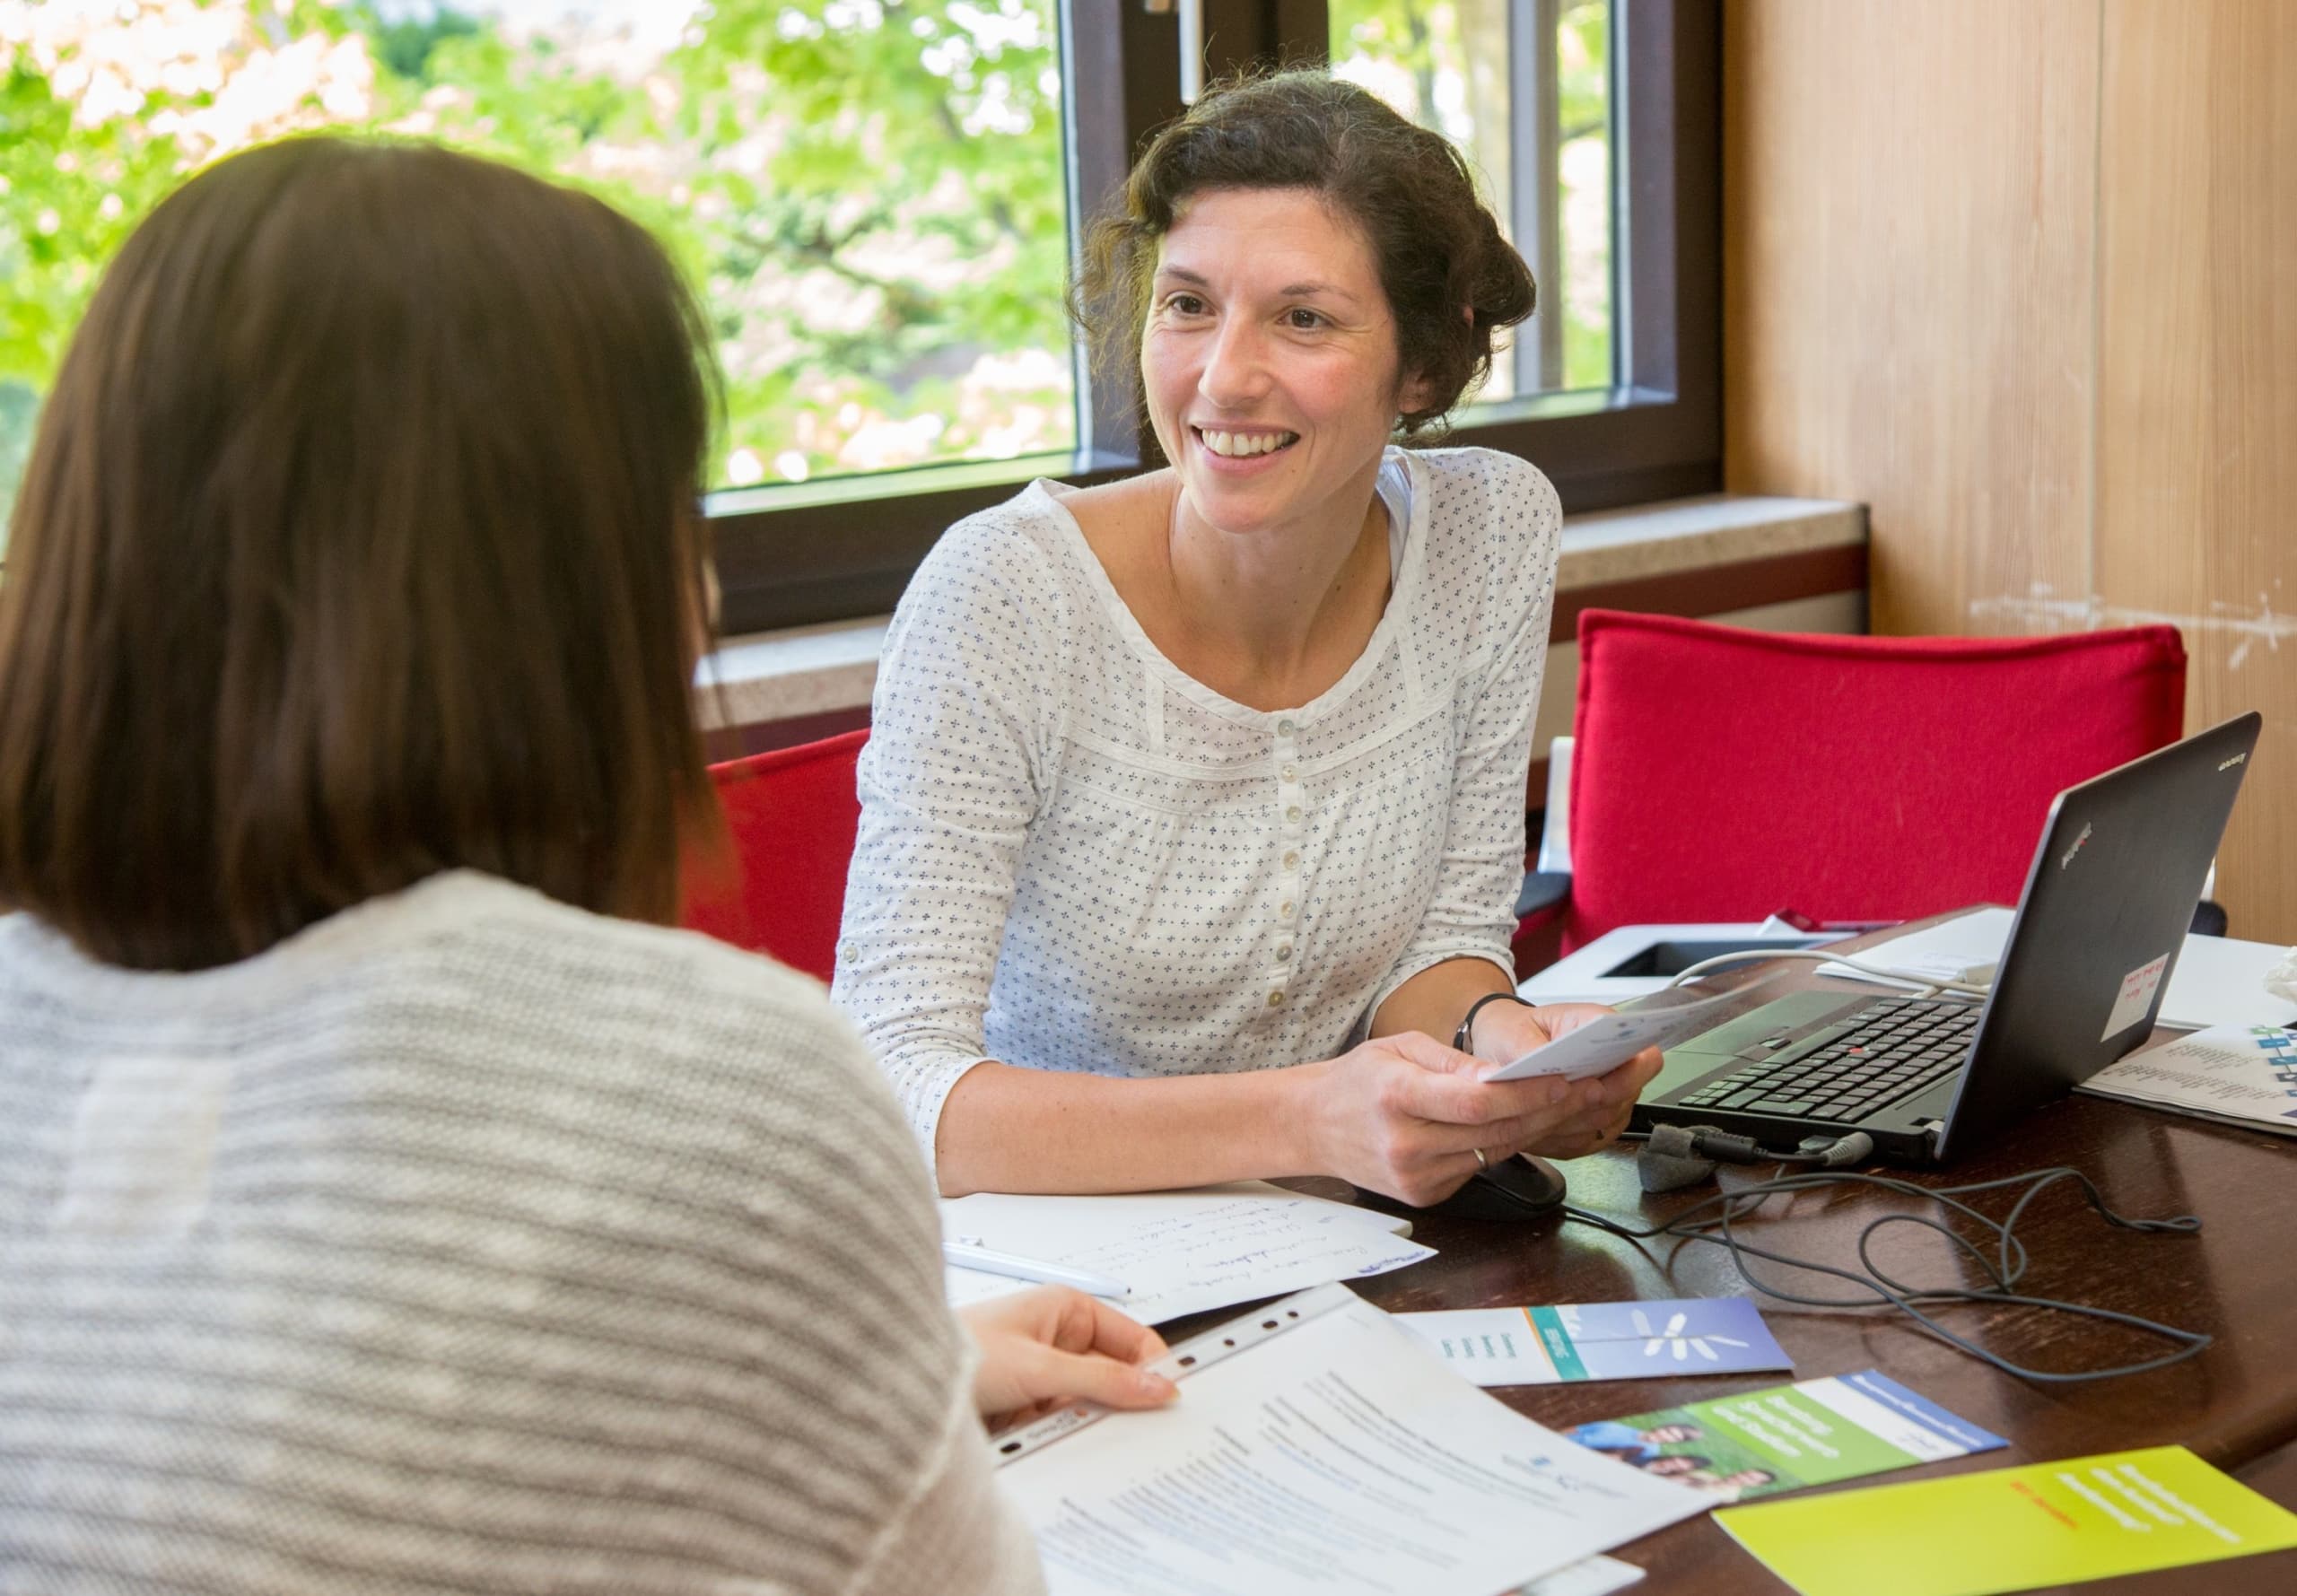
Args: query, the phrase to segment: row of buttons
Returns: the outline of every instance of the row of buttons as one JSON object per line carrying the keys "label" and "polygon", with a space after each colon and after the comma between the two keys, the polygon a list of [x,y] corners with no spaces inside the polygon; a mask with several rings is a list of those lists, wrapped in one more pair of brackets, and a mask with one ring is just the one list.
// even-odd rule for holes
{"label": "row of buttons", "polygon": [[[1299,785],[1297,755],[1292,741],[1297,728],[1296,721],[1287,717],[1277,721],[1274,754],[1277,764],[1281,818],[1282,868],[1288,876],[1297,876],[1300,866],[1305,812],[1304,795]],[[1287,881],[1288,896],[1280,903],[1279,915],[1288,925],[1275,949],[1275,960],[1286,968],[1271,972],[1271,983],[1266,998],[1267,1007],[1279,1008],[1287,1001],[1288,993],[1284,982],[1289,977],[1293,946],[1288,925],[1296,913],[1297,882]]]}

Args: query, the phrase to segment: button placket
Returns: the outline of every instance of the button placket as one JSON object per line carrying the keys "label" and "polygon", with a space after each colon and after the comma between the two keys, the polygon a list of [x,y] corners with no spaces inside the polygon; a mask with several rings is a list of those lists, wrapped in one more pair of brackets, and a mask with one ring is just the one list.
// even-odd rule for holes
{"label": "button placket", "polygon": [[1266,1001],[1270,1008],[1281,1007],[1288,999],[1288,985],[1293,971],[1300,871],[1305,842],[1306,802],[1299,777],[1299,760],[1297,744],[1297,721],[1286,716],[1276,722],[1271,763],[1277,781],[1276,809],[1281,877],[1277,930]]}

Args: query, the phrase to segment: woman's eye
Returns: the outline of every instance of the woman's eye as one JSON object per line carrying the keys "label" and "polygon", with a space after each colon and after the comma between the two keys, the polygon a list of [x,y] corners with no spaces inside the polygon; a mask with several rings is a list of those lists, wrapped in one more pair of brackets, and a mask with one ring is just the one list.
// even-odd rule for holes
{"label": "woman's eye", "polygon": [[1166,301],[1167,310],[1179,315],[1191,316],[1201,313],[1204,309],[1204,301],[1198,296],[1187,293],[1175,293]]}
{"label": "woman's eye", "polygon": [[1313,330],[1324,325],[1324,319],[1318,312],[1302,308],[1295,308],[1287,313],[1288,325],[1297,330]]}

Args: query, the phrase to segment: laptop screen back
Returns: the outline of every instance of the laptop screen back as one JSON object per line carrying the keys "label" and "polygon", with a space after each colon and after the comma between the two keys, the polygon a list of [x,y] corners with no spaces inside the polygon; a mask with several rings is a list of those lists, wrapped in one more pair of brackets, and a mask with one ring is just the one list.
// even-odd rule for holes
{"label": "laptop screen back", "polygon": [[2253,711],[2066,790],[2053,803],[1956,1097],[1935,1146],[1938,1156],[1992,1134],[2041,1103],[2063,1095],[2144,1042],[2151,1030],[2258,736],[2262,719]]}

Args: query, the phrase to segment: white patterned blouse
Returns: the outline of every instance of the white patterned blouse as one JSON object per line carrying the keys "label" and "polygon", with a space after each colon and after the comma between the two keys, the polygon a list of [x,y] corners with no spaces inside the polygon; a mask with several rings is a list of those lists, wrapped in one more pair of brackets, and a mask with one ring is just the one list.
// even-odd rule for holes
{"label": "white patterned blouse", "polygon": [[1254,1069],[1334,1056],[1363,1032],[1378,1004],[1411,975],[1451,958],[1481,957],[1509,970],[1513,903],[1521,882],[1530,742],[1550,624],[1560,512],[1549,481],[1522,458],[1479,449],[1389,452],[1378,488],[1392,517],[1393,594],[1367,647],[1341,680],[1308,704],[1269,712],[1241,706],[1183,673],[1156,649],[1116,592],[1056,489],[1042,482],[950,528],[903,597],[886,642],[859,779],[862,816],[845,900],[833,999],[860,1024],[931,1162],[939,1112],[959,1077],[986,1058],[1032,1068],[1140,1077]]}

